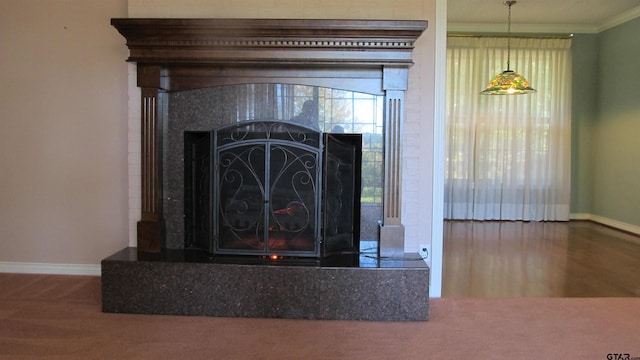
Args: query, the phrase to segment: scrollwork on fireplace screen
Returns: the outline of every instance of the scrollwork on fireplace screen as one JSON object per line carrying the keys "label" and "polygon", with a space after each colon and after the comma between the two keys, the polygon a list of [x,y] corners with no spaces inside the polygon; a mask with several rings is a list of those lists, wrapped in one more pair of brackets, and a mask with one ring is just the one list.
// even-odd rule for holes
{"label": "scrollwork on fireplace screen", "polygon": [[312,129],[289,123],[277,122],[252,122],[216,130],[214,137],[214,167],[216,176],[214,182],[214,247],[217,254],[283,254],[317,256],[319,250],[320,228],[320,167],[321,160],[320,133]]}

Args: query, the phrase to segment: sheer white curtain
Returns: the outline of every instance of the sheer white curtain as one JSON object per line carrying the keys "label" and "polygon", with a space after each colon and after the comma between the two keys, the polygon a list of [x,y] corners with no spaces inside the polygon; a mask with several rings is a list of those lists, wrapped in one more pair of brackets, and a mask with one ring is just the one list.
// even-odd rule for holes
{"label": "sheer white curtain", "polygon": [[447,48],[447,109],[445,163],[445,219],[500,220],[568,220],[570,195],[571,43],[571,39],[511,39],[511,69],[525,76],[538,93],[527,95],[480,95],[480,92],[494,75],[506,69],[507,38],[471,38],[449,37]]}

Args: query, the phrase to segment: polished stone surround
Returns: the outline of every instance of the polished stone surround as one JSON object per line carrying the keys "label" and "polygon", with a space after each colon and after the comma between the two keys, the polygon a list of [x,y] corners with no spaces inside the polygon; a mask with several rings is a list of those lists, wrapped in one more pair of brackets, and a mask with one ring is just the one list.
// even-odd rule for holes
{"label": "polished stone surround", "polygon": [[429,267],[415,254],[406,254],[398,259],[374,259],[362,256],[354,261],[287,261],[275,263],[268,260],[230,263],[211,258],[202,253],[185,250],[168,250],[161,254],[138,254],[137,248],[126,248],[102,261],[102,308],[103,312],[124,313],[273,318],[340,320],[402,321],[426,321],[429,317]]}

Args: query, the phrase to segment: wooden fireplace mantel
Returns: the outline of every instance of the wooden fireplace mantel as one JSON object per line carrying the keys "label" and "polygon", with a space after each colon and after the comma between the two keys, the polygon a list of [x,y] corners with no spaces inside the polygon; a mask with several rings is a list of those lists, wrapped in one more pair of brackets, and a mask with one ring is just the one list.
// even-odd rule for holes
{"label": "wooden fireplace mantel", "polygon": [[129,61],[153,64],[244,64],[273,66],[277,65],[354,66],[394,66],[407,67],[412,65],[411,54],[415,41],[426,28],[427,21],[363,20],[306,20],[284,19],[112,19],[111,23],[127,40],[127,45],[130,51]]}
{"label": "wooden fireplace mantel", "polygon": [[265,82],[302,83],[309,85],[333,87],[385,95],[386,106],[385,125],[385,172],[385,195],[381,236],[391,239],[402,238],[399,246],[395,239],[390,247],[397,248],[403,244],[404,231],[400,219],[401,194],[400,157],[400,142],[404,103],[404,93],[408,86],[408,69],[413,65],[412,52],[415,42],[427,27],[427,21],[371,20],[248,19],[151,19],[117,18],[110,22],[125,38],[129,53],[128,61],[137,63],[137,83],[141,90],[142,215],[138,227],[138,250],[151,252],[160,251],[163,239],[162,198],[162,130],[164,101],[163,93],[230,84]]}

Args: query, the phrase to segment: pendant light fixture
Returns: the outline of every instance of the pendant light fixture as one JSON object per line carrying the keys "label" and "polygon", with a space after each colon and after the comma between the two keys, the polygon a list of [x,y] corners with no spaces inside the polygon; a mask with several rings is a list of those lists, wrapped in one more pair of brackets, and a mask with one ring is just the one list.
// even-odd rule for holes
{"label": "pendant light fixture", "polygon": [[532,88],[527,80],[521,75],[510,69],[511,30],[511,9],[512,5],[516,4],[516,1],[505,1],[504,4],[508,6],[509,10],[508,17],[508,32],[507,39],[508,43],[507,54],[507,69],[504,71],[498,74],[488,83],[486,88],[480,93],[486,95],[512,95],[534,93],[537,91]]}

